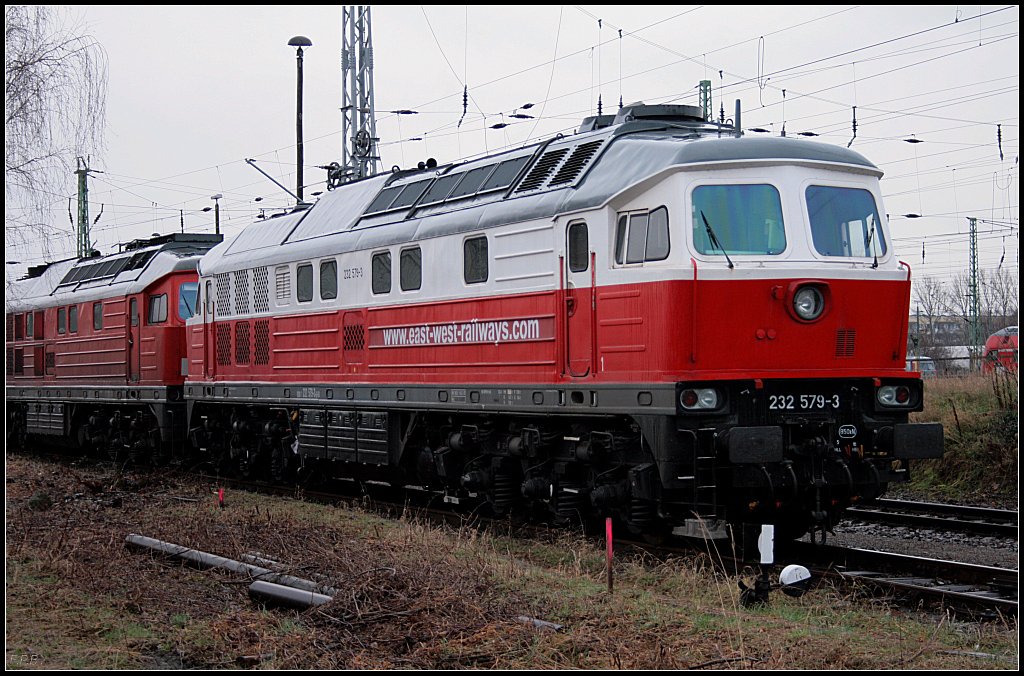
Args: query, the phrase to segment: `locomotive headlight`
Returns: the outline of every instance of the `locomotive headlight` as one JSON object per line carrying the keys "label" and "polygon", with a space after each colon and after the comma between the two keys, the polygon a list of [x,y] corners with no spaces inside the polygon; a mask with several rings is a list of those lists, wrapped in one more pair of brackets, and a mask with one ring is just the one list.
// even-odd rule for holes
{"label": "locomotive headlight", "polygon": [[804,286],[795,293],[793,297],[793,306],[796,313],[800,318],[806,321],[812,321],[821,316],[825,306],[823,294],[816,286]]}
{"label": "locomotive headlight", "polygon": [[686,389],[681,392],[679,397],[681,406],[685,409],[690,410],[713,410],[718,408],[720,400],[718,393],[715,389],[709,388],[696,388],[694,389]]}
{"label": "locomotive headlight", "polygon": [[910,405],[911,401],[911,394],[910,389],[906,386],[901,386],[887,385],[879,388],[876,396],[879,403],[888,407],[897,407]]}

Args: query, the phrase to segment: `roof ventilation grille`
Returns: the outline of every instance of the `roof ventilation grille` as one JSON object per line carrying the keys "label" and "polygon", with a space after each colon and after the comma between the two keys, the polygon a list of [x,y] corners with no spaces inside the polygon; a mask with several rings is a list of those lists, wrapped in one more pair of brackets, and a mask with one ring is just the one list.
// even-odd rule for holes
{"label": "roof ventilation grille", "polygon": [[605,140],[602,139],[581,144],[575,148],[569,157],[550,181],[549,187],[573,182],[589,164]]}
{"label": "roof ventilation grille", "polygon": [[550,175],[569,151],[568,147],[546,152],[537,162],[522,181],[516,189],[516,193],[520,193],[536,189],[542,186]]}

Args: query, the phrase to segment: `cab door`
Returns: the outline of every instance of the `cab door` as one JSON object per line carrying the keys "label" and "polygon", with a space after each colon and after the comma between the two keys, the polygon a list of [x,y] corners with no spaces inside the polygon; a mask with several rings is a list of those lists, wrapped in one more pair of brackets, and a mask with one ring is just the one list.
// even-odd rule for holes
{"label": "cab door", "polygon": [[141,365],[140,317],[137,297],[132,297],[129,301],[129,325],[127,333],[127,360],[128,382],[136,382],[140,381]]}
{"label": "cab door", "polygon": [[215,376],[214,351],[214,343],[216,331],[214,314],[213,287],[211,280],[207,280],[201,294],[203,302],[203,375],[208,378]]}
{"label": "cab door", "polygon": [[585,221],[572,221],[566,227],[566,242],[565,271],[566,278],[565,305],[566,364],[569,375],[576,377],[584,377],[593,373],[594,349],[594,326],[596,298],[594,284],[594,269],[595,257],[590,250],[588,228]]}

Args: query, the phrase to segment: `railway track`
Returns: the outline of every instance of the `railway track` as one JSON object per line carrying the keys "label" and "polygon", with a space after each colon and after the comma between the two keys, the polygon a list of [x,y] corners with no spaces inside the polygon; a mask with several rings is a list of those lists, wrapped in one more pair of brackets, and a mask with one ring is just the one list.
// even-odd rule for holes
{"label": "railway track", "polygon": [[879,591],[896,600],[909,601],[928,600],[947,608],[985,618],[1017,616],[1019,570],[862,549],[815,545],[796,541],[787,551],[791,554],[816,563],[819,575],[826,579],[838,580],[843,584]]}
{"label": "railway track", "polygon": [[1004,537],[1017,537],[1019,532],[1018,511],[900,500],[882,499],[874,503],[850,508],[846,512],[848,517],[861,521],[945,531],[965,532],[978,535],[988,535]]}

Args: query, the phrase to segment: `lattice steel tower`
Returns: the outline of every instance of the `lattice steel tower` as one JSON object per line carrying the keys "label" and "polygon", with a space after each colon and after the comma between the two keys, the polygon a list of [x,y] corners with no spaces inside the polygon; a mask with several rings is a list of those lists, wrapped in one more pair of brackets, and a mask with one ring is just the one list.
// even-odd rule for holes
{"label": "lattice steel tower", "polygon": [[348,6],[342,8],[342,142],[341,166],[333,183],[339,183],[358,179],[378,173],[379,158],[377,147],[372,71],[373,67],[373,54],[371,28],[371,14],[369,6]]}

